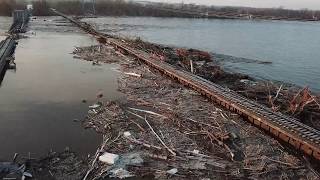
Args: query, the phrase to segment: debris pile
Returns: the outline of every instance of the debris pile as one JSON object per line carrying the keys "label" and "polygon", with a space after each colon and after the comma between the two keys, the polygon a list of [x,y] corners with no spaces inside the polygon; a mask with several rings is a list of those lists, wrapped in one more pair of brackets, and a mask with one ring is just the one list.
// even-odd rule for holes
{"label": "debris pile", "polygon": [[75,153],[71,152],[67,149],[61,153],[51,152],[45,157],[38,160],[32,160],[30,164],[31,166],[32,174],[34,175],[35,179],[45,179],[49,180],[60,179],[82,179],[85,173],[88,166],[87,165],[87,159],[80,159]]}
{"label": "debris pile", "polygon": [[26,161],[26,163],[8,162],[0,162],[0,178],[3,179],[19,179],[23,180],[28,178],[32,178],[33,177],[32,175],[27,168],[28,168],[28,164]]}
{"label": "debris pile", "polygon": [[120,53],[114,50],[114,48],[110,46],[96,45],[88,47],[76,47],[74,51],[73,50],[74,58],[79,59],[83,59],[87,61],[92,61],[93,63],[93,65],[99,65],[99,63],[113,63],[118,62],[118,56]]}
{"label": "debris pile", "polygon": [[[262,132],[243,120],[237,115],[221,109],[198,93],[183,86],[163,76],[158,72],[134,60],[118,56],[118,60],[121,65],[121,75],[118,80],[119,90],[125,94],[126,98],[116,102],[104,102],[99,106],[95,106],[94,111],[90,110],[84,124],[88,128],[93,128],[104,135],[102,146],[97,150],[96,154],[92,159],[84,179],[100,179],[112,177],[120,178],[137,177],[149,177],[159,179],[222,179],[243,179],[252,178],[256,179],[285,178],[300,178],[315,179],[319,178],[310,167],[306,166],[304,161],[290,154],[276,141],[266,136]],[[128,74],[137,74],[141,76],[133,76]]]}
{"label": "debris pile", "polygon": [[320,96],[313,95],[310,91],[308,87],[302,88],[302,89],[294,86],[286,85],[278,83],[266,82],[259,81],[255,82],[246,80],[243,80],[236,82],[235,87],[231,89],[233,89],[237,92],[248,98],[253,99],[269,107],[274,111],[279,111],[288,115],[295,117],[300,120],[300,121],[317,129],[320,129],[320,123],[318,120],[320,117]]}
{"label": "debris pile", "polygon": [[47,156],[37,159],[31,157],[30,152],[28,157],[20,156],[16,153],[15,154],[12,162],[0,162],[0,179],[28,180],[35,179],[44,179],[48,180],[61,179],[82,179],[86,171],[87,167],[87,159],[83,160],[79,158],[76,154],[67,149],[61,153],[49,152]]}
{"label": "debris pile", "polygon": [[[255,79],[246,75],[239,73],[234,73],[228,72],[222,69],[218,61],[211,55],[205,52],[191,49],[187,50],[187,49],[176,48],[145,42],[140,39],[134,40],[127,40],[127,45],[131,46],[155,55],[160,59],[162,59],[173,65],[196,74],[217,84],[227,87],[252,100],[254,100],[271,108],[275,111],[279,111],[290,116],[293,116],[297,118],[302,122],[308,125],[320,130],[320,123],[318,120],[320,117],[320,96],[312,94],[308,88],[309,87],[302,88],[292,85],[279,82],[274,82]],[[261,62],[260,63],[268,64],[271,62]]]}

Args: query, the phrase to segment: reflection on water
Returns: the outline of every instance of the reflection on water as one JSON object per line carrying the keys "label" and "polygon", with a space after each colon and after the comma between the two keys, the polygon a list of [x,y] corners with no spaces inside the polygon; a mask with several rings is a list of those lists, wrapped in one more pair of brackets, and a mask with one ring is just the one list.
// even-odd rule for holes
{"label": "reflection on water", "polygon": [[[320,67],[319,57],[320,36],[317,35],[320,30],[320,24],[316,22],[297,22],[275,21],[258,21],[195,19],[171,18],[151,18],[145,17],[131,18],[133,17],[123,18],[104,17],[95,19],[86,19],[84,20],[97,25],[99,29],[110,32],[117,32],[125,35],[136,36],[141,36],[142,38],[152,42],[183,47],[196,48],[220,54],[231,55],[223,57],[227,60],[225,63],[226,67],[252,75],[264,78],[283,81],[300,85],[300,86],[309,85],[314,89],[320,91],[320,77],[318,72]],[[231,56],[263,61],[271,61],[273,64],[242,63],[241,59],[236,63],[228,61]]]}
{"label": "reflection on water", "polygon": [[[0,88],[0,142],[1,146],[0,159],[7,159],[17,152],[26,155],[29,151],[35,157],[43,155],[51,149],[58,151],[62,151],[66,146],[84,155],[90,153],[94,153],[96,148],[100,142],[100,136],[91,130],[84,130],[79,123],[73,121],[76,119],[81,120],[85,117],[88,110],[88,106],[96,101],[96,93],[100,91],[104,93],[104,98],[110,100],[118,99],[121,95],[117,90],[117,74],[110,69],[116,68],[116,65],[92,66],[90,62],[81,61],[74,59],[72,54],[70,54],[75,46],[85,46],[96,43],[94,39],[84,34],[48,32],[36,31],[36,35],[32,35],[28,38],[19,40],[19,44],[16,50],[16,57],[17,71],[8,70]],[[82,104],[83,99],[87,100],[89,104]],[[33,31],[33,25],[38,22],[32,22],[30,27]]]}
{"label": "reflection on water", "polygon": [[6,33],[9,29],[10,27],[12,22],[12,18],[10,17],[6,17],[0,16],[0,41],[4,40],[7,37],[3,34]]}

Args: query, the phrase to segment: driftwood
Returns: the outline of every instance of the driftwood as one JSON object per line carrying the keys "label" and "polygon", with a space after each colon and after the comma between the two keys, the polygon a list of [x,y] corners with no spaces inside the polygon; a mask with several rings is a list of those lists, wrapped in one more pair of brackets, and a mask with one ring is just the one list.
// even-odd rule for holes
{"label": "driftwood", "polygon": [[[119,90],[125,94],[127,102],[108,103],[101,108],[106,110],[95,114],[95,118],[90,118],[90,126],[99,129],[106,134],[122,131],[130,131],[134,135],[125,137],[126,141],[118,141],[108,148],[112,151],[125,154],[139,151],[146,162],[141,166],[133,166],[126,170],[140,176],[147,175],[156,175],[157,170],[164,172],[177,167],[179,175],[185,175],[186,179],[203,178],[214,178],[239,179],[243,178],[264,179],[271,176],[280,176],[285,172],[290,178],[300,173],[311,174],[298,159],[297,163],[286,158],[286,153],[281,146],[272,139],[265,136],[255,128],[245,123],[237,116],[229,116],[226,111],[218,108],[198,94],[162,76],[156,72],[152,72],[142,64],[131,63],[126,61],[125,65],[121,66],[120,72],[133,72],[144,75],[143,78],[129,78],[120,75],[119,84]],[[287,88],[273,85],[270,88],[270,94],[276,106],[287,97]],[[263,99],[267,103],[267,88],[262,87],[259,95],[255,89],[247,94]],[[97,167],[98,175],[102,172],[107,172],[106,166]],[[189,167],[199,163],[199,167],[194,166],[191,168],[201,168],[190,171]],[[254,160],[250,159],[264,156],[268,158]],[[200,63],[195,62],[195,73]],[[133,122],[130,115],[137,117]],[[167,176],[166,172],[160,176]],[[299,171],[294,169],[300,166]],[[274,171],[275,168],[283,171]],[[161,126],[161,131],[157,128]],[[243,166],[246,161],[247,165]],[[160,177],[165,179],[168,177]]]}
{"label": "driftwood", "polygon": [[301,89],[293,98],[290,102],[290,104],[289,109],[292,114],[298,114],[302,112],[306,106],[312,103],[316,103],[319,107],[320,110],[320,108],[319,104],[317,101],[315,96],[311,95],[311,93],[308,87],[304,87],[306,88]]}
{"label": "driftwood", "polygon": [[148,148],[152,148],[158,150],[163,150],[161,147],[148,144],[141,141],[137,140],[134,138],[128,137],[124,137],[127,139],[132,142],[136,144],[141,145]]}
{"label": "driftwood", "polygon": [[143,76],[140,74],[132,73],[124,72],[124,74],[136,77],[141,78]]}
{"label": "driftwood", "polygon": [[146,118],[144,118],[141,116],[135,113],[128,111],[128,113],[129,113],[136,116],[137,117],[141,119],[144,119],[144,120],[147,124],[151,130],[157,138],[166,149],[174,156],[176,156],[176,153],[168,147],[160,137],[154,130],[153,128],[147,120],[146,116],[144,117]]}
{"label": "driftwood", "polygon": [[93,160],[89,169],[83,179],[84,180],[86,180],[90,174],[93,170],[96,162],[99,157],[100,153],[103,152],[103,148],[104,149],[106,145],[109,140],[109,138],[108,138],[105,140],[104,141],[101,146],[97,151]]}
{"label": "driftwood", "polygon": [[134,108],[130,108],[130,106],[128,109],[140,112],[143,112],[148,114],[155,115],[161,117],[166,118],[166,117],[162,115],[151,111]]}

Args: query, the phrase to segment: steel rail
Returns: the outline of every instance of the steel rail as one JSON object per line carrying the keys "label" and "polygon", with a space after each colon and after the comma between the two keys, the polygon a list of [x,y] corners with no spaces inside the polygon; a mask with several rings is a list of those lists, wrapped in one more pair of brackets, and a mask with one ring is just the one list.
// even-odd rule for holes
{"label": "steel rail", "polygon": [[7,63],[7,59],[6,58],[11,55],[15,47],[14,48],[15,44],[15,40],[11,37],[7,37],[6,39],[1,42],[0,51],[0,74],[3,71]]}
{"label": "steel rail", "polygon": [[[8,62],[6,58],[12,56],[16,47],[17,42],[15,40],[17,33],[23,32],[25,27],[29,20],[29,16],[28,11],[24,10],[26,11],[14,11],[13,16],[13,22],[8,32],[10,34],[6,39],[1,42],[0,43],[0,72],[1,74],[4,70]],[[15,17],[15,12],[19,12],[23,13],[23,17],[21,20],[21,17]]]}

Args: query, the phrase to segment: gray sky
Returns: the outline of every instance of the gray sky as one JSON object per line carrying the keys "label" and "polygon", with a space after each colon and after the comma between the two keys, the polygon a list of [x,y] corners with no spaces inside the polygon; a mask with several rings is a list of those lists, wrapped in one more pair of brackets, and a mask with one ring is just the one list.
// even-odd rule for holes
{"label": "gray sky", "polygon": [[286,8],[293,9],[303,9],[301,8],[315,9],[320,10],[320,0],[150,0],[148,1],[161,2],[173,2],[178,3],[183,1],[185,3],[191,3],[202,4],[211,5],[232,6],[240,6],[259,7],[278,7],[282,6]]}

